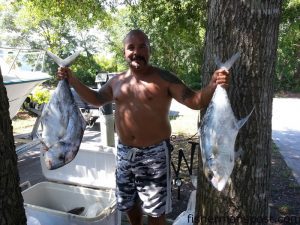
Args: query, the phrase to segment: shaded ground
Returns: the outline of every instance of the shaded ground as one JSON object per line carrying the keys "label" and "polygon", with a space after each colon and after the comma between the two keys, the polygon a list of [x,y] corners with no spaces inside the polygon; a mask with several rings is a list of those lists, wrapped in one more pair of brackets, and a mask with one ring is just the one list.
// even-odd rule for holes
{"label": "shaded ground", "polygon": [[[272,161],[271,170],[271,199],[270,203],[271,209],[271,215],[273,218],[277,218],[280,216],[296,216],[300,217],[300,186],[296,180],[293,176],[291,170],[287,166],[279,151],[275,145],[272,152],[271,163]],[[284,224],[290,224],[288,223],[281,223]]]}
{"label": "shaded ground", "polygon": [[[172,213],[168,214],[168,218],[172,219],[176,219],[178,215],[182,212],[186,210],[191,191],[196,190],[192,184],[188,170],[188,169],[183,159],[182,161],[179,174],[182,181],[182,186],[178,189],[176,185],[173,184],[172,189]],[[179,149],[182,149],[187,160],[189,167],[191,162],[190,160],[191,158],[191,144],[188,143],[190,136],[185,136],[181,135],[176,137],[172,142],[174,149],[172,152],[171,159],[177,170],[178,168],[178,155]],[[193,169],[197,169],[198,156],[198,152],[196,151],[194,156],[193,165]],[[173,168],[171,168],[172,176],[175,179],[175,173]],[[191,139],[196,141],[196,139]]]}
{"label": "shaded ground", "polygon": [[[300,224],[300,187],[296,180],[293,176],[275,145],[274,146],[271,157],[271,164],[270,198],[270,215],[274,220],[274,221],[278,219],[283,222],[274,222],[269,224],[275,225],[288,224]],[[186,165],[183,162],[182,167],[180,174],[183,179],[183,184],[180,189],[180,199],[178,199],[178,189],[173,186],[172,198],[173,204],[173,212],[167,216],[174,220],[182,211],[186,210],[186,208],[190,193],[194,189],[190,179]],[[187,144],[187,141],[181,141],[179,140],[184,140],[188,137],[181,136],[177,138],[179,141],[174,141],[175,149],[173,150],[172,157],[173,162],[177,163],[177,159],[178,149],[182,148],[186,157],[188,162],[190,162],[190,144]],[[198,154],[196,151],[194,163],[194,166],[197,166],[197,160]],[[299,223],[293,222],[296,216],[299,222]]]}

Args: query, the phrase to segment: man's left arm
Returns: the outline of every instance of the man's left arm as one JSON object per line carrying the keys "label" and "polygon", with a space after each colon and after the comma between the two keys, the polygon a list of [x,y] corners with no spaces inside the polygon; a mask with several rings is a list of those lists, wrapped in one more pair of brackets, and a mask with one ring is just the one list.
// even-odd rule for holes
{"label": "man's left arm", "polygon": [[179,102],[183,104],[192,109],[198,110],[207,107],[212,97],[216,87],[219,84],[226,88],[227,88],[229,84],[229,80],[230,76],[228,71],[224,69],[220,69],[215,71],[208,85],[202,89],[198,91],[194,91],[187,86],[179,79],[173,74],[169,74],[170,77],[175,76],[172,79],[177,82],[170,82],[169,89],[171,96]]}

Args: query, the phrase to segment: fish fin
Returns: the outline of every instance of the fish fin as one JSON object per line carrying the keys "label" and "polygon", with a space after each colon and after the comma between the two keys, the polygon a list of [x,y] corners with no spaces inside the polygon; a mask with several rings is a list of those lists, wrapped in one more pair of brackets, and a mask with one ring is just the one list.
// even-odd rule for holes
{"label": "fish fin", "polygon": [[49,149],[48,145],[46,144],[44,140],[40,135],[37,130],[36,135],[36,136],[39,141],[44,147],[44,149],[43,147],[44,151],[48,151]]}
{"label": "fish fin", "polygon": [[76,58],[80,55],[81,51],[76,51],[76,52],[69,56],[63,60],[63,63],[65,67],[70,66]]}
{"label": "fish fin", "polygon": [[47,50],[46,53],[47,51],[48,56],[54,60],[59,66],[62,66],[62,63],[63,59],[62,59],[56,55],[51,52]]}
{"label": "fish fin", "polygon": [[73,62],[79,55],[81,52],[82,51],[78,51],[76,52],[64,59],[62,59],[56,55],[49,51],[46,51],[49,57],[51,57],[59,66],[64,67],[70,66]]}
{"label": "fish fin", "polygon": [[229,59],[224,63],[222,63],[220,59],[216,56],[215,57],[215,62],[219,69],[220,68],[224,68],[228,70],[230,69],[236,60],[240,57],[241,54],[242,53],[238,52],[235,54]]}
{"label": "fish fin", "polygon": [[247,121],[253,112],[255,108],[253,108],[249,115],[242,119],[238,121],[237,121],[236,125],[237,129],[240,129]]}

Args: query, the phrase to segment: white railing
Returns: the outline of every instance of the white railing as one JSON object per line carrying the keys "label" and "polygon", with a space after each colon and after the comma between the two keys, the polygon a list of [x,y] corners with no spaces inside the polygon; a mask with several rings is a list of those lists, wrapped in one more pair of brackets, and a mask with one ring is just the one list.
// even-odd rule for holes
{"label": "white railing", "polygon": [[5,47],[0,47],[0,63],[2,70],[3,74],[9,74],[13,71],[19,70],[20,71],[29,71],[34,72],[39,71],[43,71],[44,67],[44,63],[46,51],[38,49],[13,48]]}

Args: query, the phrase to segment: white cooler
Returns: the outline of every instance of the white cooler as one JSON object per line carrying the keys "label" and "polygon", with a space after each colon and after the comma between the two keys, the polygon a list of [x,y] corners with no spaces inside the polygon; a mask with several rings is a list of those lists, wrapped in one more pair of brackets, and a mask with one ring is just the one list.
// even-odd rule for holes
{"label": "white cooler", "polygon": [[[42,155],[41,160],[42,170],[44,175],[48,181],[39,183],[23,191],[24,204],[27,217],[27,225],[91,225],[95,224],[100,225],[120,225],[121,221],[121,215],[116,209],[115,186],[115,159],[114,148],[100,146],[102,145],[95,146],[95,142],[83,142],[74,160],[60,168],[53,170],[48,170],[45,165]],[[67,211],[80,207],[84,207],[84,211],[78,216]]]}

